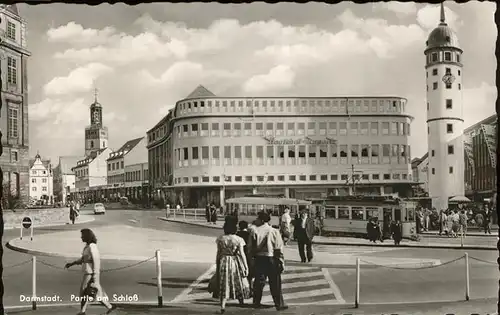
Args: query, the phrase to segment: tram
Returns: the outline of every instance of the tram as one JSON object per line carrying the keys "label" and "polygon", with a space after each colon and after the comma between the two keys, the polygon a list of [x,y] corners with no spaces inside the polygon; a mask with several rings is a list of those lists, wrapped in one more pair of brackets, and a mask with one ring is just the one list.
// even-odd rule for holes
{"label": "tram", "polygon": [[366,228],[368,220],[372,217],[377,217],[382,227],[385,225],[390,225],[391,220],[400,220],[402,224],[403,234],[403,238],[411,238],[416,236],[416,232],[415,211],[418,205],[418,201],[414,200],[405,200],[389,195],[387,196],[330,196],[324,199],[311,200],[312,204],[311,212],[321,213],[323,217],[323,230],[339,235],[366,235]]}
{"label": "tram", "polygon": [[290,214],[293,218],[295,214],[304,209],[309,209],[312,204],[311,201],[288,198],[263,195],[247,195],[247,196],[236,198],[230,198],[225,201],[228,212],[233,213],[237,211],[239,220],[244,220],[250,223],[255,220],[258,212],[265,211],[271,215],[271,225],[279,225],[280,216],[282,215],[285,208],[290,208]]}

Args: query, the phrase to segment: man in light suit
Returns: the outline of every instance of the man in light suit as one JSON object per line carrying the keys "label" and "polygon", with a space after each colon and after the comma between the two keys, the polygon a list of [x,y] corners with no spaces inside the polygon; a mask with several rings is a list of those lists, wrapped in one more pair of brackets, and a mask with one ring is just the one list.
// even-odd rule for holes
{"label": "man in light suit", "polygon": [[[315,227],[314,220],[308,215],[307,211],[303,211],[300,216],[295,228],[296,230],[296,235],[301,259],[302,263],[309,262],[313,259],[312,242],[314,235],[315,231]],[[304,251],[304,246],[306,250],[306,254]]]}

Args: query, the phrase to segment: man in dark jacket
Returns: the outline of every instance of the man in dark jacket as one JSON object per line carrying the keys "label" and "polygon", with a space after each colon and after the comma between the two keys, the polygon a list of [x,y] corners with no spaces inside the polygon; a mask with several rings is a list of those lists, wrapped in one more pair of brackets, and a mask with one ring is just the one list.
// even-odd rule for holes
{"label": "man in dark jacket", "polygon": [[[315,228],[314,221],[308,214],[305,210],[301,215],[299,219],[296,223],[295,232],[298,244],[299,252],[302,262],[305,263],[307,257],[307,262],[309,262],[313,259],[312,242],[314,236]],[[306,254],[304,251],[304,246],[306,250]]]}

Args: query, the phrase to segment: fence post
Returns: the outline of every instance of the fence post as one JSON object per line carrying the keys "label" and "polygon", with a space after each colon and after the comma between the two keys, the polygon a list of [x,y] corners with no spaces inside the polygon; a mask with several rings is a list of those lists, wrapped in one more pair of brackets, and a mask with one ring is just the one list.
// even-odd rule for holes
{"label": "fence post", "polygon": [[173,210],[174,214],[174,221],[176,219],[176,215],[177,209],[176,206]]}
{"label": "fence post", "polygon": [[355,302],[355,308],[358,308],[359,306],[360,285],[360,258],[356,258],[356,283]]}
{"label": "fence post", "polygon": [[194,221],[198,220],[197,219],[197,210],[195,207],[194,212]]}
{"label": "fence post", "polygon": [[36,300],[36,295],[37,297],[36,290],[36,256],[32,256],[32,310],[36,310],[37,309]]}
{"label": "fence post", "polygon": [[162,287],[162,274],[160,250],[156,250],[155,252],[156,262],[157,283],[158,295],[158,307],[163,307]]}
{"label": "fence post", "polygon": [[470,297],[470,283],[469,266],[469,257],[467,251],[465,254],[466,278],[466,290],[465,295],[466,301],[469,301]]}
{"label": "fence post", "polygon": [[186,214],[184,206],[183,208],[183,214],[184,222],[186,219]]}

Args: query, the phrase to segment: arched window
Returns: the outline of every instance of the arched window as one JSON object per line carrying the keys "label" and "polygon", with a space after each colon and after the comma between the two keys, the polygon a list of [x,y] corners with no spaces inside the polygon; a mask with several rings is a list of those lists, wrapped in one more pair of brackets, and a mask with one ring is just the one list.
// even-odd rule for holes
{"label": "arched window", "polygon": [[94,148],[94,143],[92,140],[90,143],[90,147],[93,148]]}

